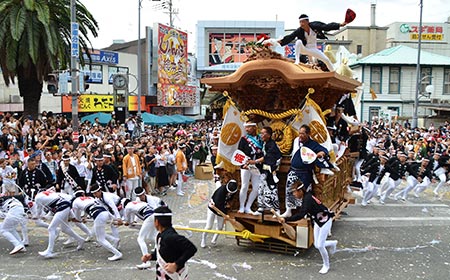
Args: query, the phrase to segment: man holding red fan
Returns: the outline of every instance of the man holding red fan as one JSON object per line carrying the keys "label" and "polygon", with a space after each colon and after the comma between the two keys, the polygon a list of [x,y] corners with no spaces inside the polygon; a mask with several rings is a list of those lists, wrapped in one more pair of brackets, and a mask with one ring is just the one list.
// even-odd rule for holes
{"label": "man holding red fan", "polygon": [[353,21],[356,15],[352,10],[348,9],[346,13],[345,21],[341,23],[334,22],[327,24],[317,21],[310,22],[309,17],[305,14],[300,15],[299,19],[300,27],[290,34],[282,38],[282,39],[277,42],[282,46],[286,45],[297,38],[295,45],[295,62],[296,64],[300,63],[300,55],[307,55],[311,64],[313,56],[325,63],[329,71],[336,71],[332,63],[324,53],[317,49],[317,39],[327,39],[324,33],[324,31],[338,30],[339,28],[344,26]]}

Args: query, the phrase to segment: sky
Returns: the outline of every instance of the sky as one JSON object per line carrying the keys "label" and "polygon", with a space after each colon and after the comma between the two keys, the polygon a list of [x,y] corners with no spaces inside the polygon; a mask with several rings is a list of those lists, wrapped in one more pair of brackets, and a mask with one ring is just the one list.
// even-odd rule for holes
{"label": "sky", "polygon": [[[343,22],[346,9],[350,8],[355,11],[357,15],[355,21],[350,25],[357,26],[370,26],[370,3],[376,3],[376,25],[385,26],[393,22],[419,22],[420,10],[419,6],[420,0],[269,0],[172,0],[173,6],[177,13],[174,17],[174,27],[188,32],[188,51],[195,54],[196,28],[196,22],[202,20],[238,20],[261,21],[285,21],[285,29],[293,29],[298,27],[298,16],[304,13],[308,15],[311,21],[316,20],[326,22]],[[142,0],[80,0],[93,15],[99,25],[99,37],[90,39],[94,48],[99,49],[109,46],[116,39],[130,41],[138,39],[138,6],[141,1],[141,38],[145,38],[145,26],[152,26],[156,22],[169,24],[169,15],[163,10],[157,8],[163,1]],[[423,0],[423,22],[443,23],[450,17],[450,6],[447,0]]]}

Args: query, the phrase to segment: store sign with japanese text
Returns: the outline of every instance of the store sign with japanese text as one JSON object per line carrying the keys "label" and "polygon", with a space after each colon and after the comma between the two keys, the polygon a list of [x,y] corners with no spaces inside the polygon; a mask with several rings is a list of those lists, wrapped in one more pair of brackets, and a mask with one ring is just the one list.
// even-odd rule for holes
{"label": "store sign with japanese text", "polygon": [[421,35],[421,39],[427,41],[443,41],[444,39],[444,26],[442,25],[431,24],[429,25],[422,25],[421,30],[418,29],[420,29],[419,25],[412,25],[404,23],[400,25],[400,31],[402,34],[409,35],[409,40],[412,40],[417,41],[419,38],[419,30],[422,34]]}
{"label": "store sign with japanese text", "polygon": [[119,63],[119,54],[116,52],[100,50],[93,50],[89,52],[90,56],[90,61],[88,56],[85,52],[83,55],[83,59],[84,58],[86,64],[93,63],[110,64],[115,65]]}
{"label": "store sign with japanese text", "polygon": [[181,31],[162,24],[158,24],[158,51],[158,85],[157,89],[158,93],[158,105],[162,106],[185,107],[191,107],[197,105],[199,100],[196,86],[188,86],[188,68],[187,33]]}
{"label": "store sign with japanese text", "polygon": [[[78,112],[110,112],[114,111],[114,104],[113,95],[107,95],[88,94],[84,95],[80,95],[78,98]],[[64,113],[68,113],[72,112],[72,96],[62,96],[62,110]],[[129,111],[137,111],[137,96],[129,96],[128,105],[129,103]],[[141,96],[141,108],[145,108],[145,96]]]}

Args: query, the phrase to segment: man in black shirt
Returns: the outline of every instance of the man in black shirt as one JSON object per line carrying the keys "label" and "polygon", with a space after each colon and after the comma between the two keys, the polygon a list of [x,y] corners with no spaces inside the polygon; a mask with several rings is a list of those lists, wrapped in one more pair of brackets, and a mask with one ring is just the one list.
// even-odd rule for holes
{"label": "man in black shirt", "polygon": [[159,207],[155,209],[153,216],[156,229],[159,231],[156,240],[156,248],[151,254],[147,254],[142,257],[142,261],[146,262],[150,260],[156,260],[157,263],[156,268],[157,279],[166,280],[173,279],[188,280],[188,269],[186,265],[187,261],[197,252],[197,248],[195,246],[190,240],[183,236],[178,234],[172,226],[172,211],[167,207]]}

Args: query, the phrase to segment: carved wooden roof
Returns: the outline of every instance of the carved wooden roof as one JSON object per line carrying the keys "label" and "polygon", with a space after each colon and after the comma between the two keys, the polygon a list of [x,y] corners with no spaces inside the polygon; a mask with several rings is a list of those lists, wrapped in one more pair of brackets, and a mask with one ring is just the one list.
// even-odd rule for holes
{"label": "carved wooden roof", "polygon": [[276,53],[269,50],[270,49],[263,48],[251,55],[248,60],[233,73],[227,76],[212,78],[202,78],[201,82],[209,85],[212,91],[227,91],[232,99],[235,101],[242,110],[255,109],[261,109],[270,112],[280,112],[288,109],[299,108],[300,104],[308,92],[308,88],[314,88],[315,93],[309,96],[318,103],[322,109],[326,109],[331,108],[342,95],[349,92],[355,92],[357,87],[361,85],[358,81],[346,77],[333,72],[324,72],[320,70],[314,69],[307,65],[303,64],[298,65]]}

